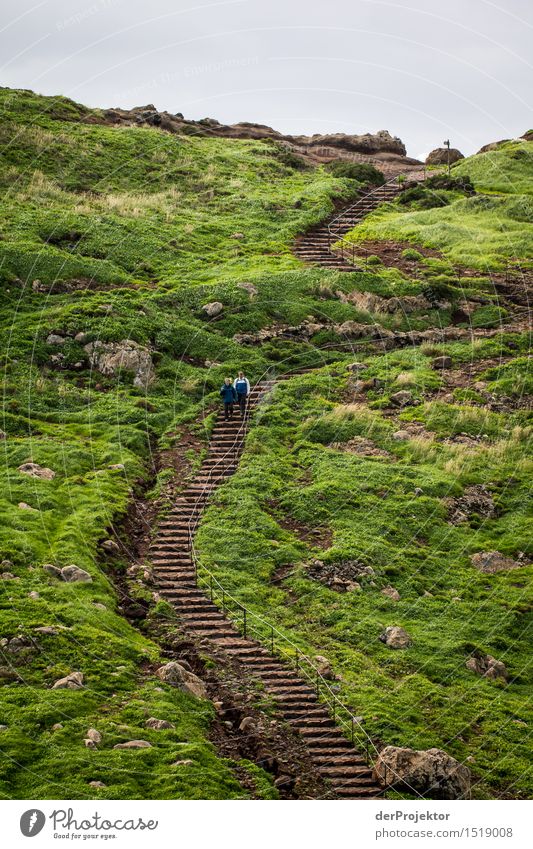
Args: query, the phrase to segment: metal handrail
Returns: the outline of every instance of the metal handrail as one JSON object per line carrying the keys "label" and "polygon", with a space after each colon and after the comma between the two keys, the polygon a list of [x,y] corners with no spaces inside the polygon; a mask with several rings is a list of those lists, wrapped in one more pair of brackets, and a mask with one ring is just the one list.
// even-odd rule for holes
{"label": "metal handrail", "polygon": [[[331,253],[333,244],[341,244],[340,256],[345,259],[345,246],[351,248],[351,257],[352,263],[355,263],[355,243],[339,235],[338,227],[340,219],[353,211],[370,197],[384,188],[397,182],[400,187],[402,177],[409,180],[409,175],[400,173],[387,180],[381,185],[376,187],[370,191],[366,192],[353,204],[329,222],[328,227],[328,242]],[[373,254],[362,246],[358,245],[358,251],[363,251],[365,262],[365,268],[368,268],[368,258]],[[424,181],[426,178],[426,171],[424,170]],[[337,225],[337,230],[335,233],[335,225]]]}
{"label": "metal handrail", "polygon": [[[242,631],[245,639],[255,636],[257,642],[269,647],[273,656],[277,652],[289,663],[316,689],[317,700],[321,700],[328,705],[334,722],[341,727],[353,744],[357,742],[364,752],[369,765],[374,765],[379,752],[374,742],[361,724],[361,718],[356,716],[338,697],[312,660],[294,643],[275,626],[247,607],[230,593],[217,578],[202,562],[194,543],[194,536],[200,522],[200,512],[196,509],[202,500],[208,481],[194,503],[194,511],[189,522],[189,540],[191,556],[194,566],[197,585],[202,584],[208,589],[211,600],[216,604],[218,595],[223,614],[228,616],[237,628]],[[243,444],[250,413],[249,407],[232,445],[221,457],[221,461]],[[399,782],[405,785],[405,780],[385,764],[384,793],[387,788],[387,773],[391,772]],[[423,798],[415,788],[408,787],[413,795]],[[252,388],[257,391],[261,384],[261,379]],[[213,476],[210,472],[208,482]]]}

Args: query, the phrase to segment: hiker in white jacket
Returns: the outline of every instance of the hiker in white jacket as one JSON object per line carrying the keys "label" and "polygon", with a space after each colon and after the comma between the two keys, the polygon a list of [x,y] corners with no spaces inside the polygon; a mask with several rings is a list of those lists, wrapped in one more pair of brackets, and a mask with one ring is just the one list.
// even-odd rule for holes
{"label": "hiker in white jacket", "polygon": [[237,394],[237,399],[242,417],[244,418],[246,411],[247,400],[250,393],[250,383],[242,371],[239,372],[237,377],[234,381],[233,386]]}

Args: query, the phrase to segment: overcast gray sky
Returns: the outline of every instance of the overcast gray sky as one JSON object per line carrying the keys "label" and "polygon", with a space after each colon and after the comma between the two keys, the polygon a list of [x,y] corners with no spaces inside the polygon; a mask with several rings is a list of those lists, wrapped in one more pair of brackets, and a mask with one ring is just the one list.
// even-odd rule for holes
{"label": "overcast gray sky", "polygon": [[149,103],[196,119],[208,116],[229,124],[241,120],[268,124],[286,133],[371,132],[386,128],[404,140],[412,156],[422,156],[448,138],[465,153],[475,152],[485,142],[519,135],[532,126],[533,7],[530,0],[321,0],[74,0],[0,0],[0,85],[33,89],[44,94],[64,94],[91,106],[131,106]]}

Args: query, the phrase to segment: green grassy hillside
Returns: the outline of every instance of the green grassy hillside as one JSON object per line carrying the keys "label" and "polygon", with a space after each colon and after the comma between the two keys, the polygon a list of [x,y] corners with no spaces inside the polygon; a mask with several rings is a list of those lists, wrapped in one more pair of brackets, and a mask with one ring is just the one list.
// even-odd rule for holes
{"label": "green grassy hillside", "polygon": [[[212,706],[160,683],[154,674],[163,654],[154,634],[171,612],[152,598],[152,588],[128,579],[130,540],[122,523],[134,498],[156,498],[171,475],[167,452],[154,479],[154,460],[160,448],[186,454],[186,438],[207,439],[222,377],[244,367],[251,378],[300,366],[320,367],[316,375],[292,379],[280,387],[251,433],[242,469],[220,492],[219,504],[207,513],[198,541],[205,561],[243,599],[308,650],[331,657],[344,699],[365,715],[367,731],[378,741],[421,746],[440,745],[460,758],[472,757],[478,796],[525,795],[532,791],[526,760],[527,636],[531,606],[525,594],[528,567],[495,576],[479,575],[467,555],[494,547],[511,556],[527,551],[526,501],[528,424],[521,400],[530,391],[527,336],[518,332],[474,342],[378,353],[367,346],[377,324],[389,332],[430,330],[449,324],[458,305],[470,297],[474,326],[491,329],[505,316],[487,279],[456,279],[445,259],[428,259],[420,276],[374,265],[368,271],[345,274],[302,266],[291,253],[292,238],[354,195],[360,184],[305,165],[273,143],[172,135],[153,128],[105,126],[102,114],[66,100],[0,88],[0,359],[2,370],[0,537],[1,582],[0,793],[6,798],[93,798],[97,781],[103,798],[248,798],[233,763],[218,756],[209,740]],[[471,199],[456,197],[443,209],[378,213],[363,228],[391,225],[394,236],[449,249],[427,233],[425,216],[449,215],[461,233],[449,241],[464,265],[483,267],[482,255],[498,266],[530,249],[530,224],[518,214],[527,192],[521,182],[519,193]],[[306,574],[313,558],[329,563],[356,559],[376,570],[356,593],[337,593]],[[467,524],[448,525],[445,500],[485,483],[498,506],[493,518],[469,517]],[[148,382],[124,366],[103,373],[85,346],[125,342],[150,365]],[[512,677],[508,685],[474,677],[464,666],[465,657],[478,648],[506,661]],[[355,357],[339,327],[347,321],[363,326],[356,350],[376,384],[361,398],[346,367]],[[459,372],[477,362],[473,378],[451,388],[447,402],[436,396],[445,379],[430,367],[431,356],[449,352]],[[409,652],[392,653],[377,640],[382,625],[402,624],[414,638]],[[48,575],[42,564],[79,566],[91,574],[91,583],[67,584]],[[136,627],[119,610],[120,589],[149,606],[148,620]],[[83,690],[51,690],[52,682],[77,669],[86,676]],[[427,296],[414,310],[384,311],[382,299]],[[407,386],[417,403],[391,415],[389,396]],[[397,442],[391,433],[414,422],[437,435],[429,441],[414,434]],[[382,453],[368,456],[344,447],[356,437],[369,438]],[[515,405],[511,414],[485,409],[485,391]],[[54,471],[51,481],[29,476],[18,468],[29,461]],[[168,718],[176,728],[159,732],[144,728],[147,716]],[[142,738],[152,743],[150,750],[113,750],[115,743]],[[105,553],[101,545],[116,529],[125,545],[120,553]],[[88,727],[100,729],[104,740],[97,750],[83,747]],[[261,342],[253,334],[286,326],[295,332]],[[496,230],[493,204],[507,204],[504,230]],[[259,797],[275,794],[265,777],[254,773]],[[402,596],[396,604],[379,592],[393,582]],[[202,307],[218,300],[223,310],[210,319]],[[477,444],[448,442],[463,432]],[[407,236],[394,230],[411,216]],[[471,249],[472,232],[486,247]]]}

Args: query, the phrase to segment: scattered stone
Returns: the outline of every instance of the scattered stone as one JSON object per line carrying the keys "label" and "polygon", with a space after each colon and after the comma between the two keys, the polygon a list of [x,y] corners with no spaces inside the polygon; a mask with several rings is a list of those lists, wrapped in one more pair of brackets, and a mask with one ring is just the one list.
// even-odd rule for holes
{"label": "scattered stone", "polygon": [[380,752],[374,768],[374,776],[384,787],[402,787],[412,793],[419,794],[425,798],[448,799],[469,799],[471,784],[471,775],[469,769],[442,750],[435,748],[424,750],[387,746]]}
{"label": "scattered stone", "polygon": [[94,742],[95,744],[99,744],[102,740],[102,735],[97,729],[93,728],[89,728],[86,734],[86,738]]}
{"label": "scattered stone", "polygon": [[175,725],[167,720],[159,719],[151,717],[145,723],[146,727],[155,730],[174,729]]}
{"label": "scattered stone", "polygon": [[155,381],[155,373],[152,358],[148,349],[131,340],[121,340],[123,341],[104,343],[100,341],[91,342],[83,347],[89,357],[90,364],[103,375],[118,375],[122,370],[134,372],[135,376],[133,383],[136,388],[146,389]]}
{"label": "scattered stone", "polygon": [[142,749],[151,748],[152,744],[147,741],[143,740],[132,740],[124,743],[120,743],[113,746],[114,749]]}
{"label": "scattered stone", "polygon": [[119,546],[113,539],[109,539],[101,542],[101,548],[105,550],[106,552],[111,553],[117,553],[121,550]]}
{"label": "scattered stone", "polygon": [[33,600],[37,600],[40,599],[40,594],[36,591],[31,591],[27,596]]}
{"label": "scattered stone", "polygon": [[125,465],[121,463],[117,463],[119,464],[112,464],[107,467],[111,470],[119,470],[121,471],[125,469]]}
{"label": "scattered stone", "polygon": [[18,471],[27,475],[45,480],[52,480],[55,476],[56,473],[52,470],[46,467],[42,467],[38,464],[31,462],[27,462],[18,467]]}
{"label": "scattered stone", "polygon": [[[360,583],[355,581],[351,581],[345,584],[345,591],[348,592],[358,592],[362,591],[362,587]],[[372,584],[374,582],[371,582],[371,586]]]}
{"label": "scattered stone", "polygon": [[414,490],[414,495],[417,497],[423,495],[423,489],[419,487],[416,487]]}
{"label": "scattered stone", "polygon": [[52,333],[47,336],[46,343],[49,345],[61,346],[65,344],[66,340],[63,336],[58,334]]}
{"label": "scattered stone", "polygon": [[314,657],[314,659],[318,673],[324,678],[330,680],[334,680],[335,677],[330,663],[326,657],[318,655]]}
{"label": "scattered stone", "polygon": [[24,502],[19,502],[18,505],[19,509],[26,510],[34,512],[38,512],[37,509],[32,507],[28,504]]}
{"label": "scattered stone", "polygon": [[62,570],[52,564],[43,564],[42,569],[50,576],[60,580],[63,580]]}
{"label": "scattered stone", "polygon": [[432,368],[436,370],[444,370],[452,368],[452,361],[451,357],[447,356],[440,356],[433,359],[432,364]]}
{"label": "scattered stone", "polygon": [[3,724],[1,725],[0,726],[0,732],[3,731],[8,730],[8,726]]}
{"label": "scattered stone", "polygon": [[488,552],[479,552],[470,556],[471,562],[475,568],[484,573],[491,574],[503,571],[507,571],[518,568],[526,564],[517,561],[497,551],[490,551]]}
{"label": "scattered stone", "polygon": [[6,641],[4,646],[5,650],[12,654],[21,654],[33,648],[33,642],[28,638],[23,635],[19,636],[16,636]]}
{"label": "scattered stone", "polygon": [[74,341],[80,344],[82,344],[86,342],[87,338],[87,333],[83,332],[78,332],[74,337]]}
{"label": "scattered stone", "polygon": [[398,649],[407,648],[412,642],[411,638],[403,628],[399,626],[388,626],[380,636],[379,639],[391,648]]}
{"label": "scattered stone", "polygon": [[507,681],[509,677],[508,671],[504,663],[496,659],[490,655],[484,655],[478,652],[468,658],[465,665],[470,670],[483,677],[494,679],[502,679]]}
{"label": "scattered stone", "polygon": [[462,497],[446,499],[445,502],[448,508],[448,522],[455,525],[461,524],[468,521],[473,514],[486,519],[490,518],[494,518],[497,512],[496,506],[491,494],[484,485],[475,485],[465,489]]}
{"label": "scattered stone", "polygon": [[347,442],[343,443],[334,442],[330,443],[329,447],[349,453],[356,454],[363,456],[385,457],[391,459],[396,459],[387,451],[376,446],[374,442],[368,438],[361,436],[355,436]]}
{"label": "scattered stone", "polygon": [[394,587],[390,586],[385,586],[381,591],[382,594],[395,601],[400,601],[400,593]]}
{"label": "scattered stone", "polygon": [[15,579],[15,577],[13,573],[7,572],[2,572],[1,575],[2,580],[10,580]]}
{"label": "scattered stone", "polygon": [[51,728],[52,731],[57,731],[62,730],[64,726],[63,725],[62,723],[55,723]]}
{"label": "scattered stone", "polygon": [[0,441],[7,439],[7,435],[6,432],[0,429]]}
{"label": "scattered stone", "polygon": [[95,749],[96,745],[94,741],[88,738],[85,738],[83,742],[86,748]]}
{"label": "scattered stone", "polygon": [[237,283],[237,287],[246,291],[249,295],[251,299],[255,298],[258,294],[258,290],[256,286],[249,282],[241,282]]}
{"label": "scattered stone", "polygon": [[245,716],[242,720],[239,725],[239,731],[245,733],[249,733],[255,730],[256,726],[256,723],[253,717],[249,716]]}
{"label": "scattered stone", "polygon": [[181,759],[183,760],[178,760],[171,765],[176,767],[180,766],[187,766],[191,765],[195,762],[194,761],[190,759]]}
{"label": "scattered stone", "polygon": [[106,784],[100,781],[91,781],[88,786],[99,789],[106,788],[107,786]]}
{"label": "scattered stone", "polygon": [[390,396],[390,401],[394,406],[403,407],[410,405],[414,403],[413,394],[408,390],[401,390],[397,392]]}
{"label": "scattered stone", "polygon": [[349,371],[354,372],[358,372],[364,370],[368,368],[367,364],[358,362],[350,363],[347,367]]}
{"label": "scattered stone", "polygon": [[63,678],[59,679],[52,685],[52,689],[81,689],[83,686],[84,674],[78,671],[76,671],[71,673]]}
{"label": "scattered stone", "polygon": [[92,582],[92,577],[88,572],[74,565],[69,565],[61,569],[62,578],[67,582]]}
{"label": "scattered stone", "polygon": [[58,634],[59,633],[57,629],[52,626],[41,626],[43,627],[39,627],[35,628],[35,631],[41,634],[46,635],[54,636]]}
{"label": "scattered stone", "polygon": [[8,569],[12,567],[13,567],[13,563],[9,560],[5,559],[1,561],[0,566],[1,568]]}
{"label": "scattered stone", "polygon": [[392,438],[398,441],[405,441],[410,439],[411,438],[411,434],[406,430],[401,430],[397,431],[392,434]]}
{"label": "scattered stone", "polygon": [[166,683],[177,687],[183,691],[203,699],[207,698],[207,689],[205,683],[197,676],[188,670],[181,664],[177,662],[172,661],[157,669],[156,674],[160,679]]}
{"label": "scattered stone", "polygon": [[425,597],[434,597],[432,593],[427,590],[424,590],[423,595]]}
{"label": "scattered stone", "polygon": [[308,576],[314,580],[319,581],[335,591],[342,592],[359,589],[362,587],[357,579],[366,578],[374,575],[374,571],[371,566],[367,566],[356,560],[351,560],[328,563],[317,559],[313,560],[308,568]]}
{"label": "scattered stone", "polygon": [[99,602],[93,602],[93,606],[98,609],[104,611],[108,610],[107,609],[106,605],[103,604]]}
{"label": "scattered stone", "polygon": [[234,239],[240,240],[245,238],[245,234],[241,232],[238,232],[231,234],[229,238]]}
{"label": "scattered stone", "polygon": [[220,314],[223,310],[223,303],[216,301],[214,302],[208,303],[202,306],[202,311],[205,312],[208,317],[215,317]]}

